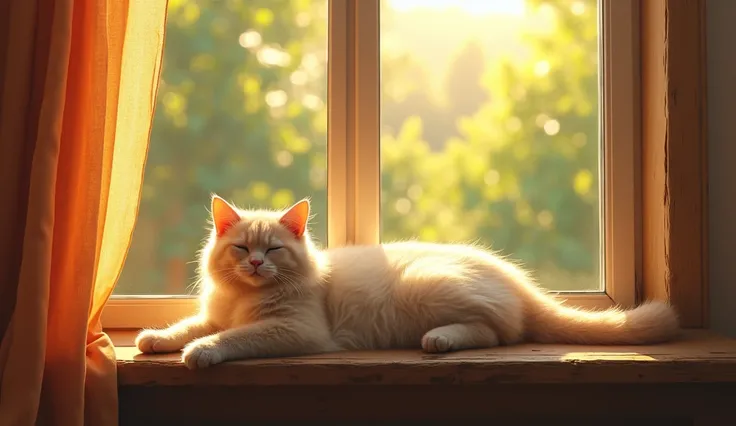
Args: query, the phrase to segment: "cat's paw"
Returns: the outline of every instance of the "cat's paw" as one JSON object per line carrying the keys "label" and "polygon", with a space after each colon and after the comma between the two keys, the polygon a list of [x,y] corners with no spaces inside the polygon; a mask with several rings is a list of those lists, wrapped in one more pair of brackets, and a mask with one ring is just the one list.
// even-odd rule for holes
{"label": "cat's paw", "polygon": [[224,361],[222,354],[220,349],[208,342],[204,341],[195,341],[183,348],[182,361],[188,369],[206,368],[213,365],[218,364]]}
{"label": "cat's paw", "polygon": [[144,330],[136,336],[135,345],[142,353],[159,353],[174,352],[182,349],[182,345],[177,339],[166,332],[166,330],[160,330],[151,329],[147,330]]}
{"label": "cat's paw", "polygon": [[443,353],[448,352],[452,350],[452,342],[446,335],[437,333],[430,331],[423,336],[421,343],[422,348],[424,352],[431,353]]}

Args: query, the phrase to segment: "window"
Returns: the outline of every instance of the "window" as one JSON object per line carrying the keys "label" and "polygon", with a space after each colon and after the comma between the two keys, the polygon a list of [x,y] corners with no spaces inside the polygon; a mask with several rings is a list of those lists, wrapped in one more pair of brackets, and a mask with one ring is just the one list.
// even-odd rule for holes
{"label": "window", "polygon": [[280,207],[308,195],[314,202],[313,234],[319,242],[332,246],[413,238],[429,241],[473,241],[489,245],[530,268],[544,287],[564,293],[571,303],[592,307],[633,304],[640,253],[637,247],[638,141],[638,27],[634,0],[403,0],[261,1],[170,0],[163,70],[139,216],[126,266],[102,319],[106,327],[162,326],[194,311],[195,254],[205,236],[209,195],[213,191],[243,206]]}

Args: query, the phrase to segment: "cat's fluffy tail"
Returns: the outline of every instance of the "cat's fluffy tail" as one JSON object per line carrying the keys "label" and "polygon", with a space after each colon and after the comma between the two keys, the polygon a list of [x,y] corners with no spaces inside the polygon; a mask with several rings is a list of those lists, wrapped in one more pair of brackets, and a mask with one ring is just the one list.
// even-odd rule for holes
{"label": "cat's fluffy tail", "polygon": [[527,340],[542,343],[595,344],[604,345],[627,344],[631,345],[660,343],[673,339],[679,332],[679,322],[675,311],[667,304],[660,302],[648,302],[630,310],[623,310],[615,308],[602,311],[593,311],[573,308],[562,305],[560,301],[546,295],[537,294],[532,296],[527,310],[526,333]]}

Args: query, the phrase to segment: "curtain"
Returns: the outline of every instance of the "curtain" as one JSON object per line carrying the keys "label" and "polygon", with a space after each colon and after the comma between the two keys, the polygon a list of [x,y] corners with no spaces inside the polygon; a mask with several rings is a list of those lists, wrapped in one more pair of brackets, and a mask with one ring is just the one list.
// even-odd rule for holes
{"label": "curtain", "polygon": [[5,0],[0,2],[0,339],[0,425],[60,424],[65,425],[115,425],[118,421],[116,368],[113,344],[101,328],[100,315],[121,270],[134,227],[159,76],[165,25],[166,0]]}

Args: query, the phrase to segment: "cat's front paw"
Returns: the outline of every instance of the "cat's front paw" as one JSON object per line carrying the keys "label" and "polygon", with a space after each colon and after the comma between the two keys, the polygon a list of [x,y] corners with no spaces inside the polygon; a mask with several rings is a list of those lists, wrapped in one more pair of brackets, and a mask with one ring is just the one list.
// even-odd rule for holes
{"label": "cat's front paw", "polygon": [[136,338],[135,343],[136,347],[143,353],[159,353],[174,352],[182,349],[182,344],[176,336],[173,336],[165,330],[160,330],[150,329],[141,331]]}
{"label": "cat's front paw", "polygon": [[202,341],[195,341],[183,348],[182,361],[188,369],[206,368],[213,365],[221,363],[224,359],[220,350],[210,342]]}

